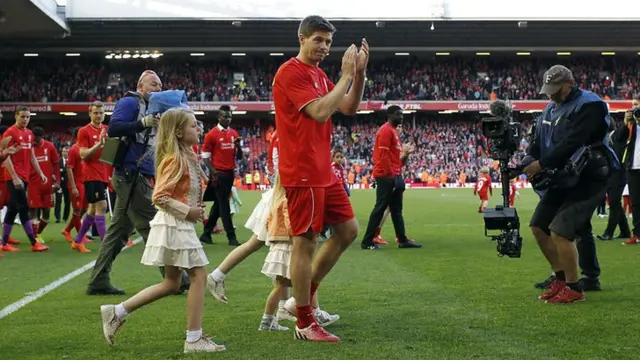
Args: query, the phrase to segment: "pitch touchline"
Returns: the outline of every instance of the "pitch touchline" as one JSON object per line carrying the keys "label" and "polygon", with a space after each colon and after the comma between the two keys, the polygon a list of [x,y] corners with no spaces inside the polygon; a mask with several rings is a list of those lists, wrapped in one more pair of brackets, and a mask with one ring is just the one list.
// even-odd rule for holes
{"label": "pitch touchline", "polygon": [[[21,299],[3,308],[0,312],[0,319],[2,319],[13,313],[30,303],[38,299],[90,269],[96,264],[96,260],[92,260],[91,262],[69,273],[49,284],[27,295]],[[133,241],[135,245],[142,242],[142,237],[139,237]],[[128,249],[130,247],[125,247],[123,251]]]}

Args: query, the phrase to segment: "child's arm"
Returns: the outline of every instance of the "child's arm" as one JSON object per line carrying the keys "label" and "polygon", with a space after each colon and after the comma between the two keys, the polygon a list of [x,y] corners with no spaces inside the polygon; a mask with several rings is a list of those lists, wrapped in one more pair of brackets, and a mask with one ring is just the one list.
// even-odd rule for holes
{"label": "child's arm", "polygon": [[236,187],[232,187],[232,197],[234,202],[240,206],[242,206],[242,202],[240,198],[239,197],[238,191],[237,191]]}
{"label": "child's arm", "polygon": [[179,163],[175,157],[169,157],[162,161],[158,169],[156,176],[156,181],[153,196],[153,203],[168,213],[181,220],[186,220],[190,210],[191,210],[190,206],[172,198],[173,193],[177,184],[175,181],[171,182],[170,181],[173,175],[179,172]]}

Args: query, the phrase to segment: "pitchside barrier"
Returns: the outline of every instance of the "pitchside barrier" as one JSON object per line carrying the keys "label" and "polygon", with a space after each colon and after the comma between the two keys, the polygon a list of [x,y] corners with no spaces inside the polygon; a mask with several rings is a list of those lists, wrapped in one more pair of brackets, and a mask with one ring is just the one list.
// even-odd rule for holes
{"label": "pitchside barrier", "polygon": [[[440,184],[409,183],[406,183],[406,189],[454,189],[471,188],[471,189],[475,187],[475,183],[470,183],[462,184],[456,183],[446,184],[444,187]],[[241,190],[257,190],[264,191],[269,189],[271,187],[268,185],[259,185],[255,186],[251,185],[243,185]],[[366,190],[375,189],[369,184],[355,184],[350,186],[350,189],[355,190]],[[531,184],[527,182],[516,182],[516,188],[520,189],[523,188],[531,188]],[[491,184],[493,188],[501,188],[502,184],[498,182],[495,182]]]}

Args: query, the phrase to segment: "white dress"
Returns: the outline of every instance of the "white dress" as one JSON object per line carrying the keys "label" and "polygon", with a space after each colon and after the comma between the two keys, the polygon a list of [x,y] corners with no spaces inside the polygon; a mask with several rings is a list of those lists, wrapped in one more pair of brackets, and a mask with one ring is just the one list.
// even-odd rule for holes
{"label": "white dress", "polygon": [[[141,260],[142,264],[153,266],[173,266],[185,269],[190,269],[196,267],[203,267],[209,263],[195,229],[195,223],[179,219],[159,207],[158,211],[150,223],[150,230],[144,252]],[[202,198],[202,187],[200,181],[200,172],[196,161],[189,161],[189,169],[190,183],[188,200],[190,207],[198,207]]]}
{"label": "white dress", "polygon": [[260,201],[256,206],[245,224],[245,227],[253,232],[257,236],[258,240],[265,242],[267,239],[267,220],[271,209],[271,205],[273,193],[273,189],[269,189],[269,190],[262,193],[262,197]]}
{"label": "white dress", "polygon": [[256,235],[258,240],[266,243],[269,247],[269,251],[265,259],[261,273],[274,279],[278,276],[284,277],[290,280],[290,272],[289,268],[291,249],[291,243],[276,242],[272,243],[267,241],[267,221],[272,204],[273,189],[270,189],[263,193],[260,201],[256,206],[246,223],[245,227],[250,230]]}

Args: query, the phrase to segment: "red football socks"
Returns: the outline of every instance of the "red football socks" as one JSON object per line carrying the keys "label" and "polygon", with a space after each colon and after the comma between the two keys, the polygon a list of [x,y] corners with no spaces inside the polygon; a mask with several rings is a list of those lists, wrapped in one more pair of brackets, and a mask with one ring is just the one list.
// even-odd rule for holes
{"label": "red football socks", "polygon": [[299,329],[304,329],[311,325],[315,322],[311,305],[307,305],[303,306],[296,306],[296,310],[297,322],[296,324]]}

